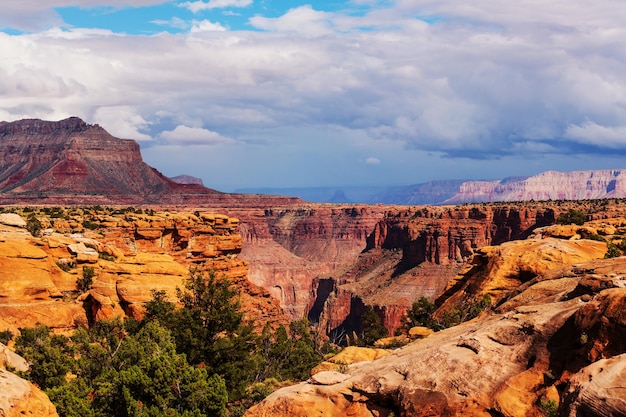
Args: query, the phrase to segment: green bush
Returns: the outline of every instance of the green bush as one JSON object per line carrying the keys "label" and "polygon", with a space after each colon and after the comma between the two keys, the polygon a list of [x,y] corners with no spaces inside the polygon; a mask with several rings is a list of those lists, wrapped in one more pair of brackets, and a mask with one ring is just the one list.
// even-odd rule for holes
{"label": "green bush", "polygon": [[30,232],[32,236],[37,237],[41,235],[42,225],[40,221],[35,215],[31,213],[28,217],[26,223],[26,229]]}
{"label": "green bush", "polygon": [[559,214],[556,220],[557,224],[567,225],[572,224],[579,225],[583,225],[585,222],[587,217],[585,213],[579,210],[573,209],[569,209],[569,212]]}
{"label": "green bush", "polygon": [[99,229],[100,225],[97,223],[92,222],[92,221],[87,220],[83,222],[82,225],[85,229],[91,230],[95,230]]}
{"label": "green bush", "polygon": [[557,417],[558,415],[558,403],[554,400],[542,400],[540,403],[540,407],[543,413],[548,417]]}
{"label": "green bush", "polygon": [[76,282],[77,287],[78,291],[82,293],[90,290],[93,284],[93,279],[95,275],[94,267],[83,266],[83,270],[82,277],[78,278]]}
{"label": "green bush", "polygon": [[604,257],[605,259],[618,257],[622,255],[622,252],[618,246],[611,242],[607,242],[607,252],[606,252]]}
{"label": "green bush", "polygon": [[14,335],[10,330],[3,330],[5,331],[0,331],[0,343],[6,345],[10,342],[9,341],[13,339]]}

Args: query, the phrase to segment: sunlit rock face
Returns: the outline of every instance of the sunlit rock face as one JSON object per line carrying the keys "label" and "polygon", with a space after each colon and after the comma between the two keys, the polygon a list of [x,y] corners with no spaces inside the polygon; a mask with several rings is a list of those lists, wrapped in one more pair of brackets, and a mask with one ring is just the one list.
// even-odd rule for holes
{"label": "sunlit rock face", "polygon": [[[585,415],[594,416],[623,415],[626,409],[624,401],[626,356],[624,315],[626,294],[626,258],[603,259],[567,264],[572,247],[553,245],[553,267],[508,291],[502,291],[498,306],[469,322],[430,335],[372,361],[342,366],[342,378],[318,378],[276,391],[246,413],[246,417],[267,416],[307,416],[314,415],[337,416],[419,416],[436,415],[459,416],[486,416],[495,414],[514,417],[546,415],[547,409],[559,410],[559,415]],[[505,257],[519,254],[502,250],[492,253],[494,258],[501,256],[503,265],[508,262]],[[494,282],[487,274],[484,282]],[[559,257],[566,263],[558,266]],[[590,251],[596,250],[591,241]]]}
{"label": "sunlit rock face", "polygon": [[[276,325],[288,323],[277,301],[267,291],[247,281],[248,263],[238,257],[242,247],[242,240],[238,230],[238,219],[208,212],[160,212],[140,213],[97,208],[66,208],[62,215],[48,216],[39,212],[35,215],[41,222],[41,236],[34,237],[23,227],[0,223],[0,267],[3,273],[0,279],[0,330],[8,329],[16,335],[19,328],[41,324],[63,331],[104,318],[119,316],[141,317],[144,303],[152,298],[152,291],[165,291],[170,300],[177,301],[177,288],[183,289],[191,268],[203,272],[211,270],[230,279],[241,292],[241,302],[247,318],[257,321],[261,327],[267,322]],[[77,293],[77,280],[84,276],[84,269],[93,271],[93,283],[87,291]]]}

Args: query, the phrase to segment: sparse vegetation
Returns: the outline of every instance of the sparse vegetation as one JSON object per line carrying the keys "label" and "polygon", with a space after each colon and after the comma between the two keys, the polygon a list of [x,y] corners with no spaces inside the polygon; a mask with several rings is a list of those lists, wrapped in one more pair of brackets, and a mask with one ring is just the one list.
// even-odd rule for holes
{"label": "sparse vegetation", "polygon": [[572,224],[579,225],[583,225],[585,222],[587,217],[585,213],[579,210],[575,209],[569,209],[567,212],[559,214],[556,220],[557,224],[567,225]]}
{"label": "sparse vegetation", "polygon": [[97,223],[93,222],[89,220],[87,220],[83,222],[82,225],[85,229],[91,230],[95,230],[99,229],[100,225]]}
{"label": "sparse vegetation", "polygon": [[93,267],[83,266],[82,275],[81,277],[77,279],[76,283],[78,291],[82,293],[90,290],[93,284],[93,279],[95,275],[95,271]]}
{"label": "sparse vegetation", "polygon": [[425,297],[422,297],[412,305],[412,309],[408,310],[406,319],[405,330],[417,326],[422,326],[430,328],[436,331],[455,326],[461,323],[472,319],[491,306],[491,297],[486,293],[480,300],[468,301],[460,303],[454,307],[441,312],[436,319],[435,314],[436,306]]}
{"label": "sparse vegetation", "polygon": [[41,235],[42,225],[41,221],[36,217],[34,213],[31,213],[28,217],[26,223],[26,229],[30,232],[32,236],[37,237]]}
{"label": "sparse vegetation", "polygon": [[557,417],[558,415],[558,403],[554,400],[541,400],[540,405],[540,407],[543,413],[548,417]]}
{"label": "sparse vegetation", "polygon": [[116,258],[112,255],[106,252],[99,252],[99,258],[108,261],[114,261],[115,259]]}
{"label": "sparse vegetation", "polygon": [[380,317],[371,306],[367,306],[363,315],[363,330],[358,342],[363,346],[373,346],[374,342],[389,335],[387,328],[383,325]]}
{"label": "sparse vegetation", "polygon": [[6,345],[13,339],[14,335],[10,330],[2,330],[4,331],[0,331],[0,343]]}
{"label": "sparse vegetation", "polygon": [[56,265],[61,269],[66,272],[70,272],[72,269],[76,267],[76,266],[75,262],[69,259],[65,258],[61,258],[57,260]]}
{"label": "sparse vegetation", "polygon": [[605,255],[604,256],[605,259],[618,257],[622,256],[622,252],[619,247],[615,244],[611,242],[607,242],[607,251]]}

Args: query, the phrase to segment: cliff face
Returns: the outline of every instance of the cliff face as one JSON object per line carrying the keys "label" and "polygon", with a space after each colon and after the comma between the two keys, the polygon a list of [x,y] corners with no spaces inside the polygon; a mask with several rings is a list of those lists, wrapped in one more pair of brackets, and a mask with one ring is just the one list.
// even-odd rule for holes
{"label": "cliff face", "polygon": [[60,205],[115,204],[143,204],[158,205],[167,204],[190,207],[204,207],[284,205],[299,202],[296,198],[227,194],[215,191],[196,183],[178,183],[168,179],[156,170],[143,162],[138,144],[134,141],[115,138],[98,125],[90,125],[75,117],[56,122],[32,119],[0,124],[0,204],[56,204]]}
{"label": "cliff face", "polygon": [[557,172],[551,171],[542,173],[535,176],[519,180],[512,179],[500,181],[469,181],[462,184],[458,193],[444,202],[446,204],[454,204],[489,201],[572,200],[614,198],[622,198],[626,196],[626,177],[623,170],[595,170],[591,171]]}
{"label": "cliff face", "polygon": [[434,300],[445,290],[446,286],[459,272],[463,265],[481,247],[527,237],[536,227],[555,223],[555,209],[549,206],[477,205],[475,206],[396,208],[387,211],[368,236],[365,250],[351,266],[332,274],[332,290],[314,290],[310,307],[314,305],[321,306],[309,317],[314,321],[318,321],[327,334],[349,334],[353,331],[360,332],[360,318],[365,304],[373,307],[392,334],[400,325],[406,310],[422,295]]}
{"label": "cliff face", "polygon": [[249,281],[265,288],[280,301],[281,305],[294,320],[306,316],[311,301],[312,283],[316,277],[324,277],[351,263],[365,247],[367,236],[376,224],[383,216],[384,208],[373,206],[351,206],[308,205],[291,208],[287,207],[262,210],[229,210],[230,215],[236,215],[241,221],[239,230],[244,241],[241,257],[250,263]]}
{"label": "cliff face", "polygon": [[[473,320],[435,333],[372,361],[343,366],[340,372],[322,372],[308,381],[276,391],[246,413],[246,417],[275,416],[308,416],[312,415],[369,417],[378,416],[477,416],[498,415],[514,417],[547,415],[549,408],[559,415],[609,416],[626,415],[624,398],[626,365],[624,298],[626,294],[626,258],[584,260],[599,256],[601,242],[586,240],[564,240],[557,242],[552,238],[537,238],[532,241],[510,242],[492,250],[491,266],[520,264],[519,255],[528,254],[524,262],[529,267],[531,255],[526,244],[543,245],[534,255],[538,275],[503,291],[497,306]],[[492,269],[495,275],[487,274],[473,284],[484,289],[504,276]],[[459,295],[469,288],[458,289]],[[519,246],[516,252],[510,246]]]}

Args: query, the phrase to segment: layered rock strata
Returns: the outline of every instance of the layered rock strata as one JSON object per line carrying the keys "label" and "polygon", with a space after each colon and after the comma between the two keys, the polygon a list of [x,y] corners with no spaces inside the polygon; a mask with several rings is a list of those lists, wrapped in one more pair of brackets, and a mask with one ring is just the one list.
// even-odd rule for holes
{"label": "layered rock strata", "polygon": [[366,305],[373,307],[392,334],[401,324],[406,311],[422,295],[434,300],[444,292],[449,281],[461,272],[462,264],[472,257],[481,247],[527,237],[535,228],[554,223],[556,216],[555,208],[548,205],[515,206],[511,205],[475,205],[471,206],[390,208],[375,226],[367,238],[365,250],[353,264],[346,268],[335,272],[330,280],[323,277],[317,280],[309,307],[311,320],[318,321],[328,335],[349,334],[355,330],[358,334],[361,329],[360,319]]}
{"label": "layered rock strata", "polygon": [[455,204],[481,202],[508,201],[526,201],[603,199],[610,198],[626,198],[626,176],[624,170],[594,170],[590,171],[558,172],[554,171],[544,172],[531,177],[519,179],[507,179],[500,181],[467,181],[461,184],[457,194],[442,202],[444,204]]}
{"label": "layered rock strata", "polygon": [[138,143],[133,140],[115,138],[98,125],[90,125],[78,118],[74,117],[55,122],[30,119],[0,124],[0,204],[51,204],[62,205],[127,204],[160,205],[167,204],[190,207],[255,207],[274,204],[285,205],[300,202],[295,198],[228,194],[209,189],[196,182],[178,183],[167,178],[142,160]]}

